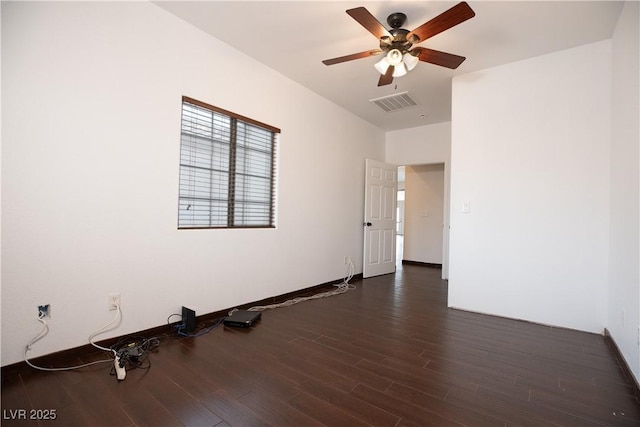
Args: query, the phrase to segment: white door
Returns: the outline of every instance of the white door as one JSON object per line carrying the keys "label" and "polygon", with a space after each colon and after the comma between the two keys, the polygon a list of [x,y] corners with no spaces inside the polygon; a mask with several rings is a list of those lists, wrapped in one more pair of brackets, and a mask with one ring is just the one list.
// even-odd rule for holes
{"label": "white door", "polygon": [[397,176],[397,166],[369,159],[366,159],[365,194],[364,235],[363,277],[370,277],[395,272],[396,232]]}

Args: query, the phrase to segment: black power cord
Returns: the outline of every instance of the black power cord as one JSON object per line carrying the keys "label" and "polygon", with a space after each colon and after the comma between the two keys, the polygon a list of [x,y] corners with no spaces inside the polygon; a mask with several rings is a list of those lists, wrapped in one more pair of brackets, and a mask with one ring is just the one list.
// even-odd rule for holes
{"label": "black power cord", "polygon": [[[143,369],[148,370],[151,366],[151,361],[148,353],[157,348],[160,342],[158,338],[132,337],[127,337],[114,344],[109,348],[119,357],[120,366],[128,371],[132,369]],[[115,367],[111,367],[110,375],[116,375]]]}

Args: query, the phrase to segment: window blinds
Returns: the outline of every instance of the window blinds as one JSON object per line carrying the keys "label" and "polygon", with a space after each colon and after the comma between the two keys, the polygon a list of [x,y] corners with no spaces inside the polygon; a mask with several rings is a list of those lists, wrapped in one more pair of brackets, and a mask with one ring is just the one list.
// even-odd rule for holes
{"label": "window blinds", "polygon": [[275,145],[278,129],[254,121],[197,101],[184,97],[182,107],[178,228],[247,227],[273,227],[275,214]]}

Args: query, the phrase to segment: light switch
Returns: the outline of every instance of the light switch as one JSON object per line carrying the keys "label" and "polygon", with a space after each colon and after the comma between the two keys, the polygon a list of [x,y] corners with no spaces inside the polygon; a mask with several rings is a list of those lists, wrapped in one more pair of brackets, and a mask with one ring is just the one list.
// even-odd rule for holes
{"label": "light switch", "polygon": [[470,203],[469,201],[465,201],[463,204],[462,209],[462,213],[470,213]]}

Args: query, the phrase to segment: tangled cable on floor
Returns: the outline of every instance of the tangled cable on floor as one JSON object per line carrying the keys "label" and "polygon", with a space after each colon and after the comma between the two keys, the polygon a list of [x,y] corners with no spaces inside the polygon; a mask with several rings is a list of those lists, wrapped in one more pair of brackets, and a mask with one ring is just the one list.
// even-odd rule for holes
{"label": "tangled cable on floor", "polygon": [[[354,265],[352,261],[349,261],[346,275],[342,282],[334,285],[336,289],[320,293],[305,297],[298,297],[279,303],[260,306],[254,306],[247,309],[249,311],[261,311],[283,307],[291,306],[302,302],[329,297],[342,294],[356,287],[348,282],[354,277]],[[229,312],[230,315],[238,309],[234,309]]]}
{"label": "tangled cable on floor", "polygon": [[[118,356],[121,366],[128,371],[132,369],[148,369],[152,366],[149,357],[149,352],[158,347],[160,343],[159,339],[155,337],[151,338],[139,337],[128,337],[120,340],[109,348]],[[116,375],[115,367],[111,367],[110,375]]]}

